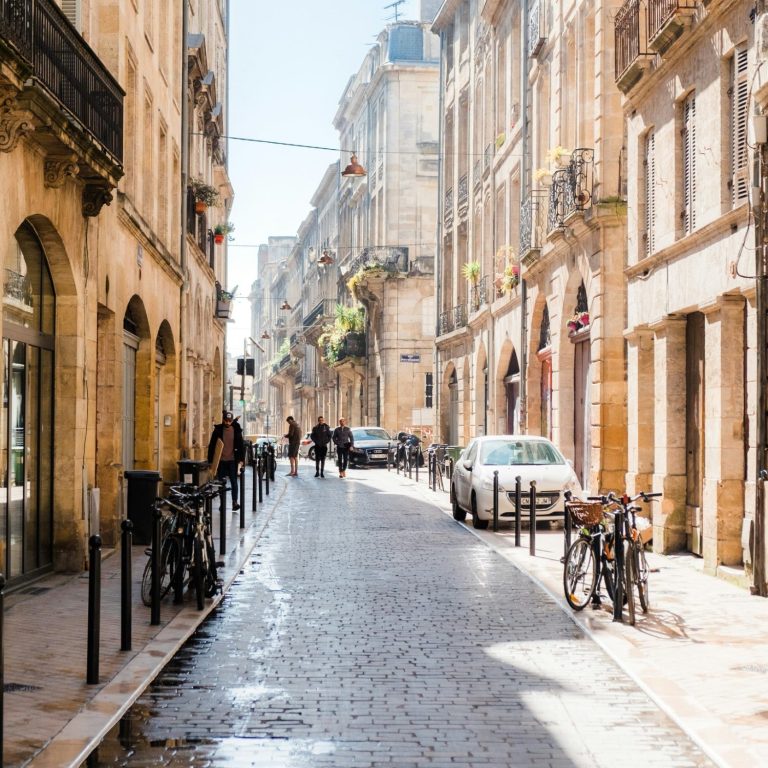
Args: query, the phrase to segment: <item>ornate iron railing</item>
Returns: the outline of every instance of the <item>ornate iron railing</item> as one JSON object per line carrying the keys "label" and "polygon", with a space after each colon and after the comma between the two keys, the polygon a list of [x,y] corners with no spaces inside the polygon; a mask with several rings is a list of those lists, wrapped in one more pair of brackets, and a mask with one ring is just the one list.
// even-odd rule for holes
{"label": "ornate iron railing", "polygon": [[457,205],[459,216],[464,217],[468,210],[469,206],[468,183],[468,177],[466,173],[460,177],[458,185]]}
{"label": "ornate iron railing", "polygon": [[649,40],[653,39],[662,29],[669,20],[679,11],[684,10],[689,11],[695,9],[697,4],[696,0],[648,0],[647,6],[648,10],[648,36]]}
{"label": "ornate iron railing", "polygon": [[529,8],[528,23],[528,56],[535,56],[539,51],[545,41],[543,34],[543,26],[541,22],[541,9],[539,0],[535,0]]}
{"label": "ornate iron railing", "polygon": [[440,313],[439,318],[439,335],[444,335],[451,332],[453,329],[453,309]]}
{"label": "ornate iron railing", "polygon": [[453,188],[448,188],[445,193],[444,200],[444,205],[443,209],[445,226],[450,227],[453,222],[454,213],[453,208]]}
{"label": "ornate iron railing", "polygon": [[473,168],[473,185],[476,190],[482,183],[483,158],[478,158],[475,162]]}
{"label": "ornate iron railing", "polygon": [[24,0],[33,5],[32,60],[35,77],[117,160],[122,161],[123,141],[123,92],[117,82],[73,27],[58,6],[51,0]]}
{"label": "ornate iron railing", "polygon": [[32,60],[32,45],[33,27],[32,23],[33,13],[33,0],[0,0],[0,37],[11,42],[25,59]]}
{"label": "ornate iron railing", "polygon": [[533,250],[540,250],[543,245],[546,234],[545,219],[547,192],[543,189],[533,189],[527,198],[521,202],[520,221],[520,254],[521,258]]}
{"label": "ornate iron railing", "polygon": [[484,173],[490,170],[491,162],[493,155],[493,144],[488,144],[484,151],[484,164],[483,169]]}
{"label": "ornate iron railing", "polygon": [[641,51],[641,0],[628,0],[619,10],[614,20],[615,42],[615,80],[619,80],[622,75],[644,50]]}
{"label": "ornate iron railing", "polygon": [[323,298],[314,307],[310,313],[303,318],[303,326],[307,328],[313,325],[319,320],[335,316],[335,311],[336,301],[329,298]]}
{"label": "ornate iron railing", "polygon": [[461,304],[454,307],[453,314],[453,325],[454,329],[465,327],[467,324],[467,304]]}
{"label": "ornate iron railing", "polygon": [[489,275],[483,275],[475,285],[471,286],[470,293],[470,304],[472,311],[476,311],[487,304],[488,304],[489,290]]}
{"label": "ornate iron railing", "polygon": [[552,177],[552,185],[550,191],[548,218],[548,230],[551,231],[565,227],[565,219],[575,212],[588,210],[592,205],[594,182],[593,172],[594,168],[594,149],[582,148],[573,151],[569,165],[556,171]]}

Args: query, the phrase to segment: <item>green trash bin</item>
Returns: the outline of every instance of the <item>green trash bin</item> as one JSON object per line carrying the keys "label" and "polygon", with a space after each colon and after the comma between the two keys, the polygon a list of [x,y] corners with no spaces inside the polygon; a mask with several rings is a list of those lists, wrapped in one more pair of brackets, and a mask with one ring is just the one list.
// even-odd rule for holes
{"label": "green trash bin", "polygon": [[154,506],[157,495],[157,487],[162,475],[155,471],[130,470],[123,473],[127,483],[127,517],[133,524],[133,543],[146,545],[151,544]]}

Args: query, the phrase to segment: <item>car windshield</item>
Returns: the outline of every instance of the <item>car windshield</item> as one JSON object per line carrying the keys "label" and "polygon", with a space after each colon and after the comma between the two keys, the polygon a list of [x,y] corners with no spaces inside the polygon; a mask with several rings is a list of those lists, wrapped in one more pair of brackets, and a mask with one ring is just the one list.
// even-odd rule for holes
{"label": "car windshield", "polygon": [[367,428],[357,428],[353,430],[353,435],[356,440],[389,440],[390,438],[388,434],[384,429],[369,427]]}
{"label": "car windshield", "polygon": [[552,444],[546,441],[528,440],[524,441],[510,440],[490,440],[482,445],[481,454],[481,463],[487,465],[534,465],[563,464],[564,460]]}

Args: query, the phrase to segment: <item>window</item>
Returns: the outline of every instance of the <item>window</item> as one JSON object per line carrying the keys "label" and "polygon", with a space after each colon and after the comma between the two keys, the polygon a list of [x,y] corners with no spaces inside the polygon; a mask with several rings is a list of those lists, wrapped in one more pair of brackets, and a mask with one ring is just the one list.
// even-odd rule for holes
{"label": "window", "polygon": [[695,120],[695,93],[691,93],[683,103],[681,141],[682,139],[682,186],[683,208],[682,214],[683,234],[688,235],[695,229],[696,201],[696,143]]}
{"label": "window", "polygon": [[62,0],[61,5],[63,12],[75,28],[79,31],[81,31],[81,5],[80,0]]}
{"label": "window", "polygon": [[644,172],[644,188],[643,193],[645,213],[645,255],[651,255],[655,250],[655,185],[656,181],[655,174],[655,134],[652,129],[645,137],[644,146],[643,168]]}
{"label": "window", "polygon": [[433,404],[433,373],[429,372],[425,374],[425,408],[431,408]]}
{"label": "window", "polygon": [[741,46],[736,49],[731,60],[730,86],[729,90],[731,123],[730,127],[731,163],[730,161],[731,175],[730,183],[732,203],[736,207],[748,198],[748,152],[747,137],[748,93],[749,89],[747,77],[748,61],[747,50],[745,46]]}

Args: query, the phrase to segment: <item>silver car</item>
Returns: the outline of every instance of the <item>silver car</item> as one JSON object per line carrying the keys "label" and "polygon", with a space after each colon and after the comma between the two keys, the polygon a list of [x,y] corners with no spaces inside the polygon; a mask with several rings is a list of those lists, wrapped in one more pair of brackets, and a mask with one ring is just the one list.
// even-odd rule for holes
{"label": "silver car", "polygon": [[350,464],[354,466],[373,465],[386,465],[393,440],[387,431],[380,427],[370,426],[368,427],[356,427],[351,429],[354,439],[354,444],[349,457]]}
{"label": "silver car", "polygon": [[499,435],[474,438],[460,455],[455,467],[451,483],[451,499],[454,519],[462,521],[471,513],[474,528],[485,529],[493,518],[493,489],[494,471],[498,472],[499,494],[499,518],[509,520],[514,517],[516,476],[521,478],[521,515],[527,520],[530,503],[530,481],[536,481],[536,520],[562,520],[564,512],[564,493],[569,490],[577,497],[583,492],[572,466],[552,443],[544,437],[528,435]]}

